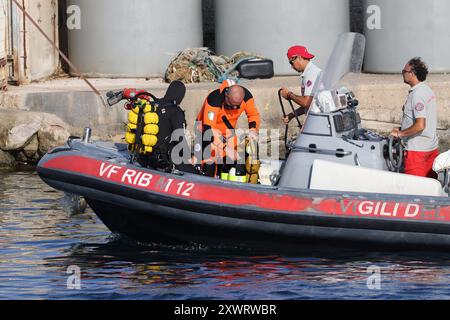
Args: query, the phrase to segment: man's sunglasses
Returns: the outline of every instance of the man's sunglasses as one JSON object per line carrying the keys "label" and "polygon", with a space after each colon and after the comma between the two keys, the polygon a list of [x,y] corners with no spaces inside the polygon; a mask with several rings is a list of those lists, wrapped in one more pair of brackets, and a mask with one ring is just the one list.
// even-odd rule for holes
{"label": "man's sunglasses", "polygon": [[410,73],[414,73],[413,72],[412,70],[409,71],[404,69],[403,71],[402,69],[402,74]]}
{"label": "man's sunglasses", "polygon": [[298,56],[296,56],[292,58],[289,60],[290,65],[293,65],[295,60],[297,60]]}

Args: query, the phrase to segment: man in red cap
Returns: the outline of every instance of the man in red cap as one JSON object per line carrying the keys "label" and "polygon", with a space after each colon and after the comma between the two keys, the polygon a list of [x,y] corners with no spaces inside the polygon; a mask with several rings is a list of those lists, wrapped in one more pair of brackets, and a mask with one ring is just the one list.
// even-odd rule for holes
{"label": "man in red cap", "polygon": [[319,84],[320,77],[322,70],[310,61],[315,57],[313,54],[309,53],[307,48],[303,46],[294,46],[288,49],[287,55],[292,68],[301,74],[301,88],[302,90],[301,95],[297,95],[286,88],[282,88],[281,94],[284,99],[293,101],[301,107],[294,112],[296,113],[290,113],[287,117],[283,118],[284,123],[289,123],[295,116],[299,116],[306,113],[309,108],[310,107]]}

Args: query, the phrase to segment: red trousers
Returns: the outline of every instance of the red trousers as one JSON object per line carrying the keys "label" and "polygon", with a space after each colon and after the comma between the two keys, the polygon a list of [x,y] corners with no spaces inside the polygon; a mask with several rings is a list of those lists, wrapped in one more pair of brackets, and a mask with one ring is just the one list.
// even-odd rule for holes
{"label": "red trousers", "polygon": [[432,169],[433,164],[435,160],[439,154],[439,152],[436,148],[436,150],[429,152],[407,151],[405,161],[405,173],[411,175],[423,177],[427,177],[437,179],[437,175]]}

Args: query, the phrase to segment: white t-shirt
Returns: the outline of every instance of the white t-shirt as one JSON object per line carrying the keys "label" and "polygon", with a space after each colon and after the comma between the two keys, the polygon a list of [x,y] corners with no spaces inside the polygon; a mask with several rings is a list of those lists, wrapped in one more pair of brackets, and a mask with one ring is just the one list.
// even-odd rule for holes
{"label": "white t-shirt", "polygon": [[406,139],[407,143],[407,150],[411,151],[428,152],[436,150],[438,148],[439,140],[437,136],[437,107],[435,94],[427,84],[422,82],[410,89],[408,97],[403,109],[403,113],[402,130],[406,130],[414,125],[416,119],[422,118],[426,119],[426,129],[421,133]]}
{"label": "white t-shirt", "polygon": [[306,68],[302,74],[301,77],[301,82],[302,96],[313,96],[317,93],[319,84],[320,77],[322,70],[313,63],[309,62]]}

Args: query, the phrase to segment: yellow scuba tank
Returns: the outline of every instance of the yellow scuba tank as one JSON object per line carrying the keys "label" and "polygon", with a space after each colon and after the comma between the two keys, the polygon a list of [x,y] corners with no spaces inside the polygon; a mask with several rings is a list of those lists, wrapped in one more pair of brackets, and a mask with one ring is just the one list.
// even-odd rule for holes
{"label": "yellow scuba tank", "polygon": [[259,174],[254,174],[250,175],[248,174],[246,175],[247,179],[247,182],[251,184],[258,184],[259,182]]}
{"label": "yellow scuba tank", "polygon": [[156,136],[155,135],[145,134],[143,135],[142,136],[142,143],[144,146],[153,147],[156,145],[158,140]]}
{"label": "yellow scuba tank", "polygon": [[137,125],[138,117],[138,113],[135,113],[133,108],[133,110],[130,110],[128,114],[128,120],[129,124],[132,124]]}
{"label": "yellow scuba tank", "polygon": [[258,158],[258,153],[257,148],[258,150],[257,142],[248,140],[246,140],[246,162],[247,182],[253,184],[258,184],[259,182],[259,171],[261,166],[261,162]]}
{"label": "yellow scuba tank", "polygon": [[149,124],[144,127],[144,133],[147,134],[156,136],[159,132],[159,126],[155,124]]}
{"label": "yellow scuba tank", "polygon": [[135,135],[136,137],[135,133],[130,132],[126,132],[125,136],[125,140],[127,144],[131,145],[135,144]]}
{"label": "yellow scuba tank", "polygon": [[152,153],[153,151],[153,147],[145,146],[144,149],[144,153]]}
{"label": "yellow scuba tank", "polygon": [[[125,136],[125,140],[127,144],[131,145],[135,144],[135,131],[137,127],[139,108],[139,106],[136,106],[128,112],[128,119],[127,130]],[[130,148],[133,149],[134,152],[134,148]]]}
{"label": "yellow scuba tank", "polygon": [[144,120],[145,124],[158,124],[159,122],[159,117],[157,113],[155,112],[149,112],[144,115]]}
{"label": "yellow scuba tank", "polygon": [[127,126],[127,132],[133,132],[137,129],[137,125],[136,124],[128,123]]}
{"label": "yellow scuba tank", "polygon": [[125,140],[128,145],[128,150],[132,152],[136,151],[136,131],[138,123],[138,117],[140,108],[142,108],[144,115],[144,129],[141,136],[142,147],[140,151],[143,154],[145,154],[153,152],[153,147],[157,144],[158,140],[157,136],[159,132],[159,117],[157,113],[157,107],[144,99],[138,99],[138,100],[134,108],[131,109],[128,114],[128,123],[126,127]]}

